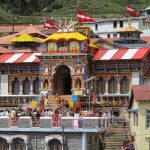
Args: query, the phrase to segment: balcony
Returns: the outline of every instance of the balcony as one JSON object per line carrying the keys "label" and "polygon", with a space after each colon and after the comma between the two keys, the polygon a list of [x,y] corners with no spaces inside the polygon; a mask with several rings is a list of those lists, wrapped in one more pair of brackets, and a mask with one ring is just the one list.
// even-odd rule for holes
{"label": "balcony", "polygon": [[[5,116],[1,116],[3,117],[0,117],[0,131],[7,130],[12,130],[16,131],[19,130],[23,130],[21,131],[27,130],[31,131],[37,128],[42,131],[45,129],[46,131],[48,130],[52,131],[60,129],[61,130],[62,128],[67,130],[69,133],[69,131],[88,130],[95,130],[99,132],[100,131],[106,131],[109,126],[110,120],[109,121],[108,117],[81,117],[77,118],[73,117],[61,117],[57,119],[52,117],[42,117],[38,118],[34,117],[24,116],[17,118],[13,119],[9,117]],[[18,129],[19,128],[21,129]]]}

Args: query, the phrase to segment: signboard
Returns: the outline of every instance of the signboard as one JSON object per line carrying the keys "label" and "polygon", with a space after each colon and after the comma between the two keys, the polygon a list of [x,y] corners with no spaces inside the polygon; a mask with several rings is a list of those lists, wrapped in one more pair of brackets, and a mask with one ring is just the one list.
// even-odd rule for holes
{"label": "signboard", "polygon": [[72,95],[72,100],[73,102],[77,102],[78,98],[78,96],[76,95]]}

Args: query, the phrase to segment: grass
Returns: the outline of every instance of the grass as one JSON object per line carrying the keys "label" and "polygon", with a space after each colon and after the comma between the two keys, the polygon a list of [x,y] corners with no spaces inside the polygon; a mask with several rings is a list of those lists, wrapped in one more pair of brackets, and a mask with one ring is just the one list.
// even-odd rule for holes
{"label": "grass", "polygon": [[[45,19],[46,18],[51,18],[52,16],[58,19],[61,18],[67,17],[76,19],[76,14],[75,10],[78,8],[82,10],[86,13],[95,18],[99,18],[115,16],[117,15],[124,16],[126,15],[126,5],[125,0],[55,0],[52,4],[48,6],[40,12],[36,12],[31,16],[19,16],[15,15],[14,20],[15,18],[15,23],[32,23],[39,22]],[[142,8],[150,6],[150,1],[148,0],[128,0],[129,3],[133,4],[133,7],[137,9],[142,9]],[[0,23],[11,23],[12,21],[12,14],[10,13],[6,13],[0,6]],[[56,3],[62,4],[63,6],[63,8],[59,9],[53,9],[53,5],[57,4]]]}

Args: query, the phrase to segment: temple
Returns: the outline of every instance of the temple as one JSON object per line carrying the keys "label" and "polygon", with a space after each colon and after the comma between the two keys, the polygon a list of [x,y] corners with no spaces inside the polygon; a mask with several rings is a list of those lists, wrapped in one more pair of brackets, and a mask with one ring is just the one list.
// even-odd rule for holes
{"label": "temple", "polygon": [[[74,112],[79,113],[82,111],[88,111],[94,113],[104,112],[111,116],[115,117],[128,116],[128,107],[132,85],[141,85],[150,83],[149,76],[150,78],[149,70],[150,48],[146,47],[136,48],[127,48],[117,45],[110,49],[102,46],[97,42],[93,42],[95,37],[91,37],[89,27],[81,27],[79,26],[61,29],[47,37],[47,36],[30,26],[20,32],[7,36],[2,39],[0,38],[0,45],[6,47],[5,52],[0,52],[0,109],[22,107],[32,107],[38,110],[47,109],[51,108],[55,110],[58,106],[58,95],[63,99],[69,102]],[[48,146],[43,145],[42,149],[50,149],[54,139],[58,139],[54,143],[63,149],[62,145],[73,149],[70,143],[74,143],[70,133],[75,132],[77,141],[81,140],[80,147],[76,147],[76,150],[80,149],[85,150],[90,149],[90,145],[93,149],[99,148],[98,143],[96,140],[99,134],[102,136],[109,126],[108,116],[103,118],[82,118],[85,123],[81,130],[78,124],[75,129],[76,124],[74,118],[61,118],[61,123],[58,130],[52,126],[52,118],[40,118],[39,128],[32,128],[31,118],[19,118],[19,124],[10,124],[8,117],[1,118],[0,126],[5,129],[5,123],[7,124],[7,133],[4,129],[0,130],[0,138],[5,139],[5,142],[10,145],[10,150],[14,150],[15,139],[23,140],[25,144],[24,149],[28,149],[35,141],[31,134],[34,133],[37,144],[37,138],[39,142],[45,140],[47,145]],[[130,23],[129,27],[118,32],[120,33],[120,40],[127,42],[126,44],[133,44],[140,43],[140,31],[132,28]],[[87,146],[88,140],[93,142],[92,144]],[[13,131],[17,135],[11,135]],[[37,137],[37,131],[41,136]],[[4,38],[6,42],[1,42]],[[12,129],[12,126],[18,127]],[[55,138],[51,138],[53,134]],[[31,143],[29,139],[33,139]],[[34,101],[35,106],[32,106]],[[68,142],[70,138],[72,141]],[[46,132],[49,131],[50,135]],[[91,136],[93,140],[90,140]]]}

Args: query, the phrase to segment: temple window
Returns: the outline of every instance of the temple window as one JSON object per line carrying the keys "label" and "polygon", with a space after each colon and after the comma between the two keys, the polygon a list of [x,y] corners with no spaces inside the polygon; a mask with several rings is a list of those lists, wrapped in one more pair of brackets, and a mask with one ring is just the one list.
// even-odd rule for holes
{"label": "temple window", "polygon": [[46,79],[45,78],[44,83],[43,85],[45,86],[43,86],[45,90],[48,90],[48,80]]}
{"label": "temple window", "polygon": [[117,79],[116,81],[115,77],[111,77],[111,78],[108,82],[108,92],[109,94],[113,94],[117,93]]}
{"label": "temple window", "polygon": [[26,77],[24,81],[23,82],[23,94],[26,95],[30,94],[30,82],[28,78]]}
{"label": "temple window", "polygon": [[113,34],[113,38],[117,38],[117,34]]}
{"label": "temple window", "polygon": [[55,42],[52,42],[48,43],[48,51],[54,50],[58,49],[55,47],[57,46]]}
{"label": "temple window", "polygon": [[82,67],[80,66],[76,66],[75,71],[75,73],[82,73]]}
{"label": "temple window", "polygon": [[79,50],[79,43],[75,41],[71,41],[73,42],[70,42],[70,51]]}
{"label": "temple window", "polygon": [[122,80],[120,82],[120,92],[121,94],[125,94],[129,93],[129,82],[128,78],[124,76]]}
{"label": "temple window", "polygon": [[58,45],[59,51],[63,50],[67,50],[68,48],[68,43],[66,42],[58,42]]}
{"label": "temple window", "polygon": [[33,82],[33,94],[38,94],[39,92],[39,78],[37,77]]}
{"label": "temple window", "polygon": [[81,87],[81,80],[79,79],[77,79],[75,83],[75,87],[78,89],[82,88]]}
{"label": "temple window", "polygon": [[123,21],[120,21],[120,28],[123,28]]}
{"label": "temple window", "polygon": [[102,78],[104,77],[100,77],[98,81],[97,82],[97,92],[101,94],[104,94],[105,92],[106,83],[104,79]]}
{"label": "temple window", "polygon": [[17,77],[15,77],[13,82],[12,83],[12,94],[15,95],[19,95],[20,89],[20,82]]}
{"label": "temple window", "polygon": [[117,28],[117,21],[114,21],[113,24],[113,28]]}
{"label": "temple window", "polygon": [[96,22],[95,27],[96,32],[98,29],[98,24]]}
{"label": "temple window", "polygon": [[107,34],[107,38],[110,38],[110,34]]}

